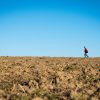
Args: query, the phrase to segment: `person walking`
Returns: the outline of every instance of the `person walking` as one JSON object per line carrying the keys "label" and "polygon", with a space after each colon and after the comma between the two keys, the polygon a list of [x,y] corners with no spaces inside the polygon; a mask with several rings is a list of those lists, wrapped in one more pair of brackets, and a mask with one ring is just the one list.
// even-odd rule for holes
{"label": "person walking", "polygon": [[89,57],[88,54],[88,50],[84,45],[84,55],[85,59],[87,57]]}

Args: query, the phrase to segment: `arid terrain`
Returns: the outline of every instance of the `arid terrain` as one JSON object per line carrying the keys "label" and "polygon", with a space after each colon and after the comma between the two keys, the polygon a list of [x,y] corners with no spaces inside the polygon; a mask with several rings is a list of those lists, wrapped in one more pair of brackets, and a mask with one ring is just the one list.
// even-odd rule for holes
{"label": "arid terrain", "polygon": [[56,57],[52,58],[50,57],[0,57],[0,100],[100,100],[100,58],[65,58],[61,57],[57,58]]}

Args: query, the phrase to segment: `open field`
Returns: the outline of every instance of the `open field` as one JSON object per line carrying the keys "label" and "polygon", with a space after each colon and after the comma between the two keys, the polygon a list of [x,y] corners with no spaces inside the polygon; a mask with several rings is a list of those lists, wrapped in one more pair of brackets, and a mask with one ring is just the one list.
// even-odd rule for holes
{"label": "open field", "polygon": [[60,58],[40,57],[0,57],[0,100],[100,100],[100,58]]}

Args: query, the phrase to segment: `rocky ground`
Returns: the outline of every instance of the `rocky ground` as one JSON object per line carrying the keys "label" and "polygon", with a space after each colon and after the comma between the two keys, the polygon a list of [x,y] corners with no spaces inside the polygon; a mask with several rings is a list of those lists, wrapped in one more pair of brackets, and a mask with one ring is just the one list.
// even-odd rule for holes
{"label": "rocky ground", "polygon": [[0,57],[0,100],[100,100],[100,58],[62,58],[38,57]]}

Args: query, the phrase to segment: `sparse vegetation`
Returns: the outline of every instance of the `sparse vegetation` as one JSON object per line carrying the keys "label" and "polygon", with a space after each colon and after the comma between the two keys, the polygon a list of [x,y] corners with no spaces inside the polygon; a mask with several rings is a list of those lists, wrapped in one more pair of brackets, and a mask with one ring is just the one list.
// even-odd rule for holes
{"label": "sparse vegetation", "polygon": [[99,100],[100,92],[100,83],[99,85],[100,79],[100,58],[90,58],[86,59],[82,58],[59,58],[39,57],[0,57],[0,100],[93,100]]}

